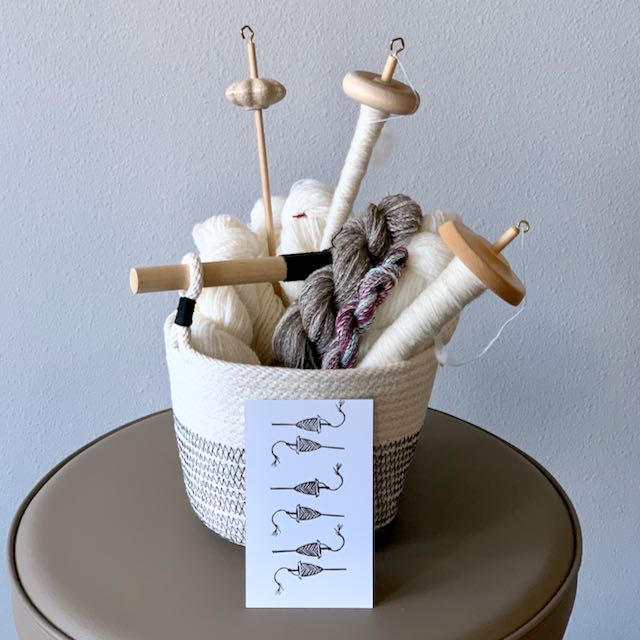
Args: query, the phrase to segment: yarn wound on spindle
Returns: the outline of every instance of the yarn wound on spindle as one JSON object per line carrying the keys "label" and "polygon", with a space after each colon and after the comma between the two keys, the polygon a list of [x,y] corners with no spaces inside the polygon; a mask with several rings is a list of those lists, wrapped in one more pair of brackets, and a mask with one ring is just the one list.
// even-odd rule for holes
{"label": "yarn wound on spindle", "polygon": [[370,328],[373,322],[377,308],[383,303],[397,282],[401,272],[408,258],[408,250],[404,247],[393,247],[388,253],[380,264],[370,269],[360,283],[356,296],[341,307],[336,317],[335,334],[324,355],[321,367],[328,369],[349,368],[356,365],[359,350],[360,336]]}
{"label": "yarn wound on spindle", "polygon": [[[359,345],[358,361],[361,362],[375,342],[386,328],[392,325],[405,308],[410,305],[421,292],[434,282],[452,259],[453,254],[436,231],[440,225],[450,220],[460,220],[456,213],[437,211],[424,213],[419,232],[413,235],[406,246],[409,254],[400,279],[377,310],[371,328],[362,334]],[[447,343],[456,329],[457,317],[442,329],[441,342]]]}
{"label": "yarn wound on spindle", "polygon": [[273,344],[274,357],[277,364],[293,368],[320,368],[323,356],[334,336],[337,310],[356,296],[359,284],[370,269],[380,264],[391,248],[405,244],[419,230],[422,220],[422,213],[419,205],[408,196],[399,194],[385,197],[378,205],[370,204],[362,214],[349,219],[334,238],[332,247],[333,264],[316,271],[308,277],[297,303],[287,309],[275,329]]}

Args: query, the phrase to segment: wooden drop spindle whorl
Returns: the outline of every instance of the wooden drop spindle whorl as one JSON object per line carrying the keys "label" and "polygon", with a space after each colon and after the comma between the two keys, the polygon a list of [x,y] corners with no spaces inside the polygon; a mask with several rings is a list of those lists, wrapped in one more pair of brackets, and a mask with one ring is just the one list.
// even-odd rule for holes
{"label": "wooden drop spindle whorl", "polygon": [[474,232],[461,222],[452,220],[440,225],[438,232],[444,241],[458,259],[490,290],[511,305],[516,306],[521,302],[525,294],[525,286],[515,274],[506,259],[499,253],[518,236],[523,225],[525,234],[529,229],[528,223],[524,221],[510,227],[492,244],[484,238]]}
{"label": "wooden drop spindle whorl", "polygon": [[[404,39],[395,37],[390,44],[392,53],[388,55],[383,71],[379,74],[367,71],[358,70],[347,73],[343,80],[343,89],[346,95],[359,103],[384,112],[388,115],[408,115],[413,113],[418,109],[420,102],[420,97],[413,88],[393,78],[397,64],[397,55],[404,50]],[[400,42],[400,47],[394,50],[394,43]]]}

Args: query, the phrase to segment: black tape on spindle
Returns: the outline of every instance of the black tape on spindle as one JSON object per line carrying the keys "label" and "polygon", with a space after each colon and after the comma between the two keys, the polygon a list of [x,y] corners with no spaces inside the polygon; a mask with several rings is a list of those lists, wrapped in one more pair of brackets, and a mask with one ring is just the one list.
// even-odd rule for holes
{"label": "black tape on spindle", "polygon": [[324,251],[307,253],[289,254],[280,256],[285,260],[287,268],[286,281],[299,281],[304,280],[313,272],[332,263],[332,255],[329,249]]}
{"label": "black tape on spindle", "polygon": [[187,297],[180,297],[175,320],[175,325],[186,327],[190,327],[192,323],[193,315],[195,308],[196,301]]}

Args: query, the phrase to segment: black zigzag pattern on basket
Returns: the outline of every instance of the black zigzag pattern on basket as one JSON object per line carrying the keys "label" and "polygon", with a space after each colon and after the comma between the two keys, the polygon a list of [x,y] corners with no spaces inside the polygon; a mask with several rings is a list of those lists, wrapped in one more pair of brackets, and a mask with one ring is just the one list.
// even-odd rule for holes
{"label": "black zigzag pattern on basket", "polygon": [[[174,415],[174,422],[179,453],[186,490],[191,506],[205,525],[223,537],[239,544],[245,544],[245,453],[243,448],[235,448],[205,439],[188,429]],[[395,441],[374,446],[373,454],[375,495],[374,500],[374,523],[376,530],[389,524],[397,514],[399,498],[403,490],[406,473],[411,463],[419,436],[419,432]]]}
{"label": "black zigzag pattern on basket", "polygon": [[412,460],[419,437],[420,432],[383,445],[374,446],[373,456],[375,496],[375,516],[374,521],[376,529],[382,528],[393,520],[397,513],[399,500],[404,488],[405,477]]}
{"label": "black zigzag pattern on basket", "polygon": [[245,544],[245,461],[244,450],[213,442],[199,436],[187,428],[174,416],[174,422],[179,453],[186,491],[193,509],[205,525],[220,535],[238,544]]}

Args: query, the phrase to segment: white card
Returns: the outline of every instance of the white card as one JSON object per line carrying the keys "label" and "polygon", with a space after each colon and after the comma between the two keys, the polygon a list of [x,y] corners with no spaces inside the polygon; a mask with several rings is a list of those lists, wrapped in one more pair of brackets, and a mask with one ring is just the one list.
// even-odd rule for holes
{"label": "white card", "polygon": [[337,400],[262,400],[245,402],[246,501],[246,606],[252,608],[371,608],[373,604],[373,400]]}

